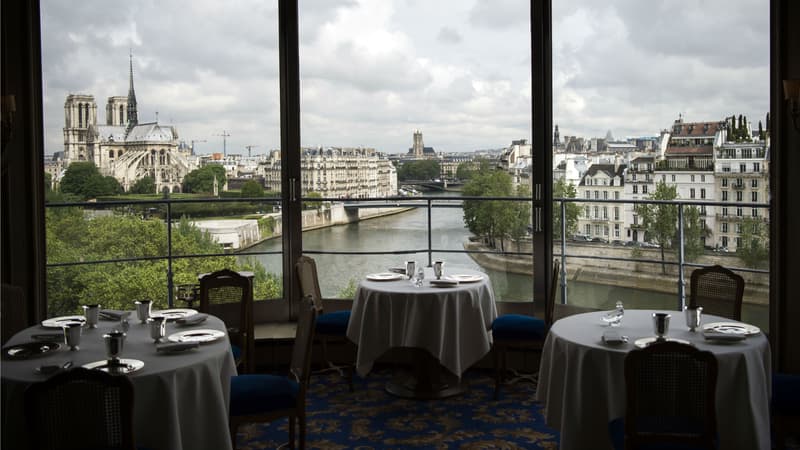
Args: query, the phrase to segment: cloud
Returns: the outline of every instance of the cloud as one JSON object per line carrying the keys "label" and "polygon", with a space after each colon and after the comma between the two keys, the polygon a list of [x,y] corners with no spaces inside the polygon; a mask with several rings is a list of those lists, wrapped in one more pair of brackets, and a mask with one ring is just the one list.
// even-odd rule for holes
{"label": "cloud", "polygon": [[462,37],[458,31],[452,28],[448,27],[442,27],[439,31],[437,38],[438,41],[445,44],[457,44],[462,42]]}

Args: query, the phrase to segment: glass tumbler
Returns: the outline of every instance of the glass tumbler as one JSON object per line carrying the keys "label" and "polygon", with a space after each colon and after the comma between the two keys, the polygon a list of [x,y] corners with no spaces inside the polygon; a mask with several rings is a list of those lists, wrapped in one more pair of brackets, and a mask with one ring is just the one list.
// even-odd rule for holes
{"label": "glass tumbler", "polygon": [[686,324],[690,332],[695,332],[697,328],[701,325],[703,307],[693,307],[687,306],[684,311],[685,313]]}
{"label": "glass tumbler", "polygon": [[99,317],[100,304],[92,304],[90,305],[83,305],[84,315],[86,319],[86,323],[89,328],[97,328]]}
{"label": "glass tumbler", "polygon": [[667,313],[653,313],[653,322],[654,332],[658,339],[660,340],[664,339],[664,337],[668,332],[671,315]]}
{"label": "glass tumbler", "polygon": [[441,278],[443,274],[443,268],[444,262],[442,261],[435,261],[433,264],[433,268],[434,274],[437,280],[441,279]]}
{"label": "glass tumbler", "polygon": [[143,325],[150,316],[151,308],[152,301],[148,300],[135,301],[136,306],[137,316]]}
{"label": "glass tumbler", "polygon": [[159,343],[162,338],[164,338],[166,330],[166,318],[162,316],[153,316],[147,319],[147,325],[148,323],[151,338],[153,338],[155,343]]}
{"label": "glass tumbler", "polygon": [[124,332],[118,330],[114,330],[102,336],[105,343],[106,353],[109,363],[114,364],[119,364],[119,356],[122,352],[126,335]]}
{"label": "glass tumbler", "polygon": [[66,343],[69,347],[71,351],[75,351],[79,350],[80,340],[81,342],[82,326],[82,322],[68,322],[63,325],[63,329]]}

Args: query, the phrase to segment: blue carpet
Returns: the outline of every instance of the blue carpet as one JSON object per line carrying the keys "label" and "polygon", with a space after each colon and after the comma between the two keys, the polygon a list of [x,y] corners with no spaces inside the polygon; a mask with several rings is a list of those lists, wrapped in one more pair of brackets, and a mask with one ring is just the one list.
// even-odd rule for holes
{"label": "blue carpet", "polygon": [[[466,393],[445,400],[422,401],[401,399],[387,394],[384,389],[392,374],[387,368],[372,372],[366,379],[355,378],[355,392],[349,392],[345,381],[336,372],[312,376],[310,392],[307,398],[307,448],[312,449],[497,449],[558,449],[558,433],[545,426],[539,403],[535,403],[535,387],[529,382],[502,387],[500,400],[493,401],[494,382],[489,372],[471,371],[463,376],[470,386]],[[240,426],[237,438],[237,449],[273,449],[288,441],[288,421],[284,419],[268,424],[248,424]]]}

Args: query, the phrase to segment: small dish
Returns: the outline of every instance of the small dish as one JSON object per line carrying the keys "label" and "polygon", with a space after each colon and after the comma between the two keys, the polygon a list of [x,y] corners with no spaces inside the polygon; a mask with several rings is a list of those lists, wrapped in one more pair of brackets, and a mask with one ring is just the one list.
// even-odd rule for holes
{"label": "small dish", "polygon": [[89,369],[95,369],[104,371],[113,375],[125,375],[139,370],[143,368],[144,362],[140,360],[121,358],[118,363],[113,364],[108,360],[103,360],[97,361],[83,365],[82,367]]}
{"label": "small dish", "polygon": [[[645,338],[641,338],[634,341],[634,345],[638,348],[644,348],[654,343],[659,340],[657,337],[647,337]],[[673,342],[684,344],[693,345],[689,341],[681,339],[673,338],[663,338],[664,341]]]}
{"label": "small dish", "polygon": [[704,331],[711,330],[719,333],[750,336],[760,333],[760,328],[748,324],[736,322],[715,322],[713,323],[706,324],[702,327]]}
{"label": "small dish", "polygon": [[56,317],[44,320],[41,322],[41,326],[48,328],[62,328],[66,323],[73,322],[79,322],[85,325],[86,321],[85,317],[81,315],[73,315],[71,316],[66,316]]}
{"label": "small dish", "polygon": [[483,280],[483,275],[463,274],[454,274],[449,276],[449,278],[457,281],[460,283],[470,283],[477,282]]}
{"label": "small dish", "polygon": [[200,329],[198,330],[189,330],[171,334],[167,339],[171,342],[192,342],[203,343],[212,342],[226,335],[223,331],[210,329]]}
{"label": "small dish", "polygon": [[198,311],[191,309],[184,309],[177,308],[173,309],[168,309],[157,311],[152,312],[151,316],[158,316],[165,317],[167,321],[173,321],[191,316],[198,314]]}
{"label": "small dish", "polygon": [[380,273],[370,274],[366,276],[366,279],[372,281],[391,281],[402,280],[406,276],[398,273],[386,272]]}
{"label": "small dish", "polygon": [[58,350],[63,344],[56,342],[28,342],[23,344],[13,345],[3,349],[3,358],[11,360],[24,360],[39,357]]}

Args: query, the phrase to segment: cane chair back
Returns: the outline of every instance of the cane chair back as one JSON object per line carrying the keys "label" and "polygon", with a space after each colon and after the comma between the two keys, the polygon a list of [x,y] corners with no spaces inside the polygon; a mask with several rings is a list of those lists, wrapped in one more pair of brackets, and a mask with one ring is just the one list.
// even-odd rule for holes
{"label": "cane chair back", "polygon": [[702,306],[704,313],[721,316],[735,320],[741,320],[741,315],[744,287],[744,281],[742,277],[730,270],[718,265],[694,270],[691,275],[690,298],[690,306]]}
{"label": "cane chair back", "polygon": [[252,316],[253,298],[253,289],[251,280],[237,272],[227,269],[223,269],[204,276],[200,280],[200,311],[219,317],[226,325],[231,343],[241,349],[241,363],[244,367],[245,372],[252,372],[254,368],[254,328]]}

